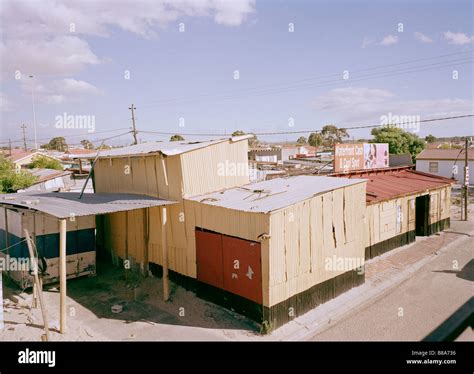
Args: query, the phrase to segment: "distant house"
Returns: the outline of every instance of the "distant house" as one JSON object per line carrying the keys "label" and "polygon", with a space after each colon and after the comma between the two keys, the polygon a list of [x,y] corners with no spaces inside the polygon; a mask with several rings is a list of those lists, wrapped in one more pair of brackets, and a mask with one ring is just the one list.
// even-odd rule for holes
{"label": "distant house", "polygon": [[274,163],[286,161],[290,159],[295,158],[300,151],[300,147],[296,146],[277,146],[273,147],[264,147],[253,148],[249,149],[249,160],[259,162],[272,162]]}
{"label": "distant house", "polygon": [[75,182],[72,176],[72,172],[63,170],[47,169],[34,168],[27,171],[37,178],[33,185],[18,192],[28,191],[26,192],[35,191],[52,191],[67,190],[71,187],[74,186]]}
{"label": "distant house", "polygon": [[28,151],[24,151],[26,152],[21,152],[15,153],[9,156],[7,156],[7,159],[12,162],[17,170],[24,168],[30,164],[31,164],[35,156],[41,155],[40,154],[40,152]]}
{"label": "distant house", "polygon": [[55,158],[42,153],[38,151],[27,151],[25,152],[16,152],[11,155],[6,157],[8,160],[12,162],[17,170],[19,170],[23,168],[27,168],[33,161],[35,157],[41,156],[48,157],[52,159],[56,159]]}
{"label": "distant house", "polygon": [[[464,171],[465,149],[425,149],[416,157],[416,170],[449,178],[454,177],[459,183],[463,183],[464,179]],[[468,150],[468,164],[470,169],[469,182],[470,185],[474,184],[474,150]]]}

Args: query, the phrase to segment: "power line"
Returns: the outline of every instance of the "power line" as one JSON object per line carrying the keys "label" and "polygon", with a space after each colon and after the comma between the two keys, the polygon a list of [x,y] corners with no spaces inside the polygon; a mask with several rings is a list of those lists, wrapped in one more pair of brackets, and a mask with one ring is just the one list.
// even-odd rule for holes
{"label": "power line", "polygon": [[[405,74],[414,73],[461,65],[467,64],[473,61],[469,59],[458,60],[453,64],[454,60],[448,64],[437,66],[421,68],[409,68],[412,70],[403,69],[403,71],[395,71],[384,74],[377,73],[375,74],[370,74],[354,79],[341,80],[341,79],[325,81],[318,84],[309,84],[299,85],[277,89],[260,91],[247,94],[238,94],[211,98],[212,101],[222,101],[261,96],[280,94],[294,91],[344,84],[351,84],[355,82],[359,82],[374,79],[395,76]],[[198,103],[204,101],[197,98],[191,100],[191,98],[185,101],[169,103],[170,105],[177,104],[183,104]],[[441,63],[431,64],[432,65],[438,65]],[[155,105],[147,105],[150,106],[157,106]]]}
{"label": "power line", "polygon": [[[342,73],[335,73],[328,75],[310,78],[301,79],[284,83],[276,83],[253,87],[245,88],[213,94],[203,94],[195,96],[196,97],[166,99],[158,100],[151,102],[157,104],[170,104],[190,101],[191,100],[197,100],[201,98],[218,98],[222,97],[226,98],[244,94],[238,94],[238,92],[247,91],[258,90],[264,87],[285,85],[314,80],[322,79],[335,76],[340,77]],[[350,71],[350,74],[358,73],[366,71],[371,71],[396,66],[411,64],[422,61],[429,60],[472,52],[472,50],[424,58],[393,64],[378,66]],[[319,87],[314,83],[287,87],[276,88],[259,92],[250,93],[250,97],[257,93],[271,94],[272,92],[279,93],[278,91],[283,89],[303,87]],[[428,66],[443,64],[445,65],[437,67],[438,68],[449,66],[453,63],[456,63],[462,60],[453,60],[451,61],[440,61],[433,64],[406,67],[401,70],[422,68]],[[362,78],[378,77],[379,74],[392,73],[397,70],[392,71],[380,72],[359,77],[358,80]],[[338,79],[320,83],[345,83],[352,82],[355,80],[351,79],[345,80]],[[401,73],[408,73],[413,72],[409,70]],[[148,104],[144,106],[154,106],[154,104]]]}
{"label": "power line", "polygon": [[[313,130],[284,131],[280,132],[255,132],[250,134],[258,136],[273,135],[299,134],[316,132],[320,132],[321,130],[311,129]],[[426,123],[438,121],[457,119],[464,118],[474,117],[474,114],[466,114],[468,115],[463,115],[447,117],[434,118],[421,120],[416,122],[422,123]],[[228,134],[218,133],[180,133],[180,135],[185,136],[228,136]],[[339,129],[352,130],[381,127],[385,125],[361,125],[363,126],[341,127]],[[166,132],[144,131],[138,131],[141,133],[151,134],[166,135],[173,135],[177,133]],[[391,124],[391,126],[396,126],[409,125],[413,123],[412,121],[408,122],[403,122],[395,124]]]}

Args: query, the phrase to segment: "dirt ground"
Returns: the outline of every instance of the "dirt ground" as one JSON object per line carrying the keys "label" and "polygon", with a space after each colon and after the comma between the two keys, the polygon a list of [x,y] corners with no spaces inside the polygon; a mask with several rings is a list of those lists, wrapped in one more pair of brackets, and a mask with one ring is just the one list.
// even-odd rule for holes
{"label": "dirt ground", "polygon": [[[68,280],[67,334],[59,334],[59,293],[56,285],[45,286],[44,296],[50,326],[55,332],[51,332],[51,340],[138,340],[246,340],[259,336],[259,328],[256,323],[232,311],[200,299],[193,293],[171,283],[171,300],[167,302],[162,301],[162,279],[150,276],[146,278],[130,273],[125,277],[124,270],[98,263],[98,275]],[[4,279],[4,319],[5,329],[0,335],[0,340],[40,340],[44,333],[41,308],[31,309],[32,300],[31,289],[23,292],[10,281]],[[119,304],[124,310],[120,313],[112,313],[111,307]]]}

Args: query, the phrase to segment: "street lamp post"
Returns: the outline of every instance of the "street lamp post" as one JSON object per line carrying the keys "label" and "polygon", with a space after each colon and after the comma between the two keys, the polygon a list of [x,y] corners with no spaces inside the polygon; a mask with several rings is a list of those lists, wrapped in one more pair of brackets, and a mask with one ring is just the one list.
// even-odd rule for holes
{"label": "street lamp post", "polygon": [[[37,135],[36,116],[35,107],[34,88],[34,82],[33,82],[31,90],[32,100],[33,115],[33,119],[34,123],[33,122],[34,128],[34,142],[35,150],[39,149],[38,148],[37,139]],[[32,79],[35,77],[32,75],[31,75],[28,77]]]}

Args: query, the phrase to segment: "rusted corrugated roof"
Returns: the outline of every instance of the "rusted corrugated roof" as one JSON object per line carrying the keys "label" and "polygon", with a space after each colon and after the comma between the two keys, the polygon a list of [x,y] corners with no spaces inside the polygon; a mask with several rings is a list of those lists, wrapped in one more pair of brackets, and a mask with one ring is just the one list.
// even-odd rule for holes
{"label": "rusted corrugated roof", "polygon": [[366,200],[368,204],[389,200],[394,198],[417,193],[450,185],[455,181],[450,179],[402,167],[403,168],[391,168],[382,170],[353,172],[349,173],[341,173],[333,174],[330,176],[348,178],[367,179],[366,192]]}

